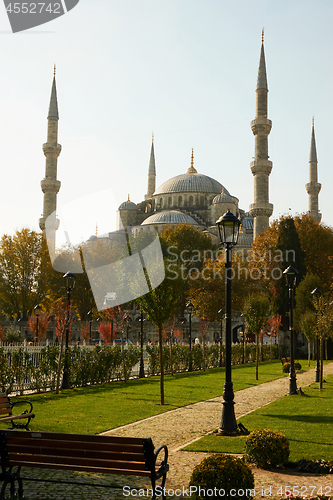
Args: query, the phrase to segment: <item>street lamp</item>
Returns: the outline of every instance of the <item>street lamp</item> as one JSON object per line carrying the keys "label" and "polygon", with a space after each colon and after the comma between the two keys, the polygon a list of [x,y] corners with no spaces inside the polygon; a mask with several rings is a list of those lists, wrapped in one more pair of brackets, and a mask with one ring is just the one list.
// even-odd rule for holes
{"label": "street lamp", "polygon": [[[320,344],[318,328],[317,327],[316,336],[316,361],[315,378],[315,382],[320,382],[320,371],[321,373],[320,366]],[[315,288],[311,293],[315,298],[315,295],[318,299],[322,296],[322,292],[319,288]]]}
{"label": "street lamp", "polygon": [[39,316],[41,312],[41,308],[42,309],[40,305],[36,305],[34,308],[36,319],[36,338],[35,336],[36,341],[38,341],[39,325]]}
{"label": "street lamp", "polygon": [[221,308],[218,312],[218,313],[220,317],[221,328],[220,329],[220,338],[219,342],[220,346],[219,359],[219,367],[221,367],[223,366],[222,353],[222,342],[223,330],[223,326],[224,310],[222,309]]}
{"label": "street lamp", "polygon": [[225,248],[226,252],[225,270],[226,300],[226,312],[225,316],[226,322],[225,361],[225,384],[224,384],[222,416],[220,426],[218,433],[224,435],[237,435],[237,426],[234,409],[234,396],[232,379],[231,374],[231,360],[232,356],[231,345],[232,330],[231,319],[231,283],[232,277],[231,273],[232,269],[231,265],[232,259],[232,248],[237,245],[240,223],[239,219],[228,210],[227,212],[216,221],[218,228],[221,247]]}
{"label": "street lamp", "polygon": [[93,311],[91,310],[89,311],[88,311],[87,315],[89,319],[88,318],[89,324],[89,344],[91,344],[92,338],[91,339],[92,335],[92,327]]}
{"label": "street lamp", "polygon": [[294,323],[293,319],[294,299],[294,290],[296,286],[297,275],[298,271],[291,265],[283,271],[286,279],[286,284],[289,289],[289,320],[290,342],[290,366],[289,389],[289,395],[297,394],[297,386],[295,369],[294,350]]}
{"label": "street lamp", "polygon": [[143,349],[143,334],[144,336],[143,329],[143,324],[144,320],[143,316],[143,312],[141,309],[141,315],[139,319],[140,323],[140,348],[141,352],[140,363],[139,374],[139,378],[144,378],[145,376],[144,368]]}
{"label": "street lamp", "polygon": [[191,349],[192,345],[191,336],[191,318],[193,311],[194,307],[192,303],[190,302],[187,303],[189,304],[185,305],[189,315],[189,366],[188,371],[191,372],[193,367],[192,366],[192,354]]}
{"label": "street lamp", "polygon": [[76,279],[76,275],[69,271],[63,276],[65,288],[67,292],[67,308],[66,329],[66,333],[65,356],[63,373],[63,377],[61,389],[70,389],[69,370],[69,358],[68,360],[69,350],[68,346],[69,340],[69,333],[70,315],[71,297],[70,299],[71,292],[75,285]]}

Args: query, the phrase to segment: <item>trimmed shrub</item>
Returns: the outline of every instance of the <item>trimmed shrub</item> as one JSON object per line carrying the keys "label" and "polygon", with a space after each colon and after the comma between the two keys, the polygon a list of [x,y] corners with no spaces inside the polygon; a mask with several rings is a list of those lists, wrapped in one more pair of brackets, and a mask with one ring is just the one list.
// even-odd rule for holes
{"label": "trimmed shrub", "polygon": [[264,468],[268,468],[286,464],[288,461],[290,451],[289,448],[289,441],[284,435],[276,431],[263,429],[264,430],[259,430],[253,431],[247,436],[245,446],[245,458],[259,467]]}
{"label": "trimmed shrub", "polygon": [[[289,373],[291,364],[290,362],[286,362],[285,364],[284,362],[282,369],[283,373]],[[301,370],[301,364],[298,362],[294,362],[295,370]]]}
{"label": "trimmed shrub", "polygon": [[[191,496],[192,500],[205,500],[208,498],[219,499],[230,496],[236,500],[252,499],[254,495],[254,477],[250,468],[240,459],[229,455],[221,454],[214,454],[204,459],[193,471],[190,480]],[[231,495],[230,490],[234,490]]]}

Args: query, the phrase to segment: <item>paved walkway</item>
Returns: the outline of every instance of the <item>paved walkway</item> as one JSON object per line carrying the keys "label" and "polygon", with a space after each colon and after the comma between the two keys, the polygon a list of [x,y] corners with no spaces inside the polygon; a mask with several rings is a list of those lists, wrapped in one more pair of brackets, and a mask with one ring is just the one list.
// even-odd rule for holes
{"label": "paved walkway", "polygon": [[[167,444],[169,452],[170,471],[167,478],[167,489],[187,487],[192,470],[207,454],[199,453],[182,452],[181,449],[187,445],[218,428],[221,420],[222,408],[221,404],[222,398],[218,397],[181,408],[137,422],[105,432],[104,435],[111,435],[145,437],[151,437],[156,447],[162,444]],[[30,500],[103,500],[133,498],[124,496],[122,490],[107,490],[103,488],[96,488],[55,485],[44,483],[25,482],[25,486]],[[235,407],[236,419],[287,394],[290,381],[287,377],[239,391],[235,393]],[[297,387],[304,387],[314,382],[316,372],[312,369],[306,372],[297,374]],[[271,479],[267,478],[267,473],[263,473],[264,478],[254,471],[257,486],[269,488]],[[144,484],[135,482],[137,478],[120,478],[113,476],[122,485]],[[324,366],[324,377],[333,373],[333,363]],[[327,485],[330,480],[331,493],[333,497],[333,478],[328,478],[323,486]],[[95,480],[107,483],[111,479],[98,476]],[[42,470],[39,477],[49,477],[50,471]],[[297,480],[299,485],[304,485],[304,477],[301,482]],[[279,477],[277,481],[283,483],[283,477]],[[32,469],[30,473],[34,476],[37,472]],[[52,471],[52,477],[59,473]],[[69,479],[72,473],[67,473]],[[320,481],[324,480],[320,475]]]}

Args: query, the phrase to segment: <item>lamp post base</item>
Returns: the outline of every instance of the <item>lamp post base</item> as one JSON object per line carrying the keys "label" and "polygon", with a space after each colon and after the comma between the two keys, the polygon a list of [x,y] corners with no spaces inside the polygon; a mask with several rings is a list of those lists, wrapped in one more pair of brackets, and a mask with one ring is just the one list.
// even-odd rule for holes
{"label": "lamp post base", "polygon": [[222,411],[222,416],[220,426],[218,432],[219,435],[223,435],[234,436],[238,434],[237,424],[236,421],[234,409],[234,404],[235,404],[233,400],[228,401],[224,400],[222,403],[223,406]]}
{"label": "lamp post base", "polygon": [[289,382],[289,390],[288,395],[290,395],[299,394],[297,388],[296,375],[291,373],[290,375]]}

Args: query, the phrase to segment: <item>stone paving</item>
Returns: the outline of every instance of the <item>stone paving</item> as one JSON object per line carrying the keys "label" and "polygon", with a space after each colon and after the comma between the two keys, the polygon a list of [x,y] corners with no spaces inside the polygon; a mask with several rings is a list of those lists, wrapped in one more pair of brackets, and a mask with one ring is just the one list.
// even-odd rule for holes
{"label": "stone paving", "polygon": [[[207,455],[203,453],[195,453],[180,451],[187,445],[218,428],[220,422],[222,410],[221,402],[223,398],[219,397],[181,408],[134,423],[108,431],[102,434],[124,436],[151,437],[156,448],[162,444],[168,445],[170,470],[167,477],[167,489],[187,488],[192,470]],[[65,478],[69,481],[80,477],[85,480],[102,484],[117,484],[121,488],[117,490],[85,486],[63,485],[48,483],[24,482],[25,490],[25,498],[32,500],[101,500],[132,498],[123,494],[122,486],[149,487],[150,483],[135,477],[111,476],[64,472],[33,469],[24,469],[21,476],[44,478]],[[287,395],[289,383],[289,378],[284,378],[239,391],[235,393],[235,407],[236,419],[279,398]],[[253,469],[257,488],[267,488],[271,486],[290,482],[290,476],[263,472]],[[297,374],[297,387],[304,387],[314,382],[315,374],[313,369],[306,372]],[[333,362],[324,366],[324,377],[333,373]],[[324,485],[330,485],[333,497],[333,481],[331,477],[327,477]],[[305,484],[303,476],[301,482],[297,477],[298,484]],[[318,477],[311,477],[312,484]],[[319,475],[319,481],[323,482],[323,477]]]}

